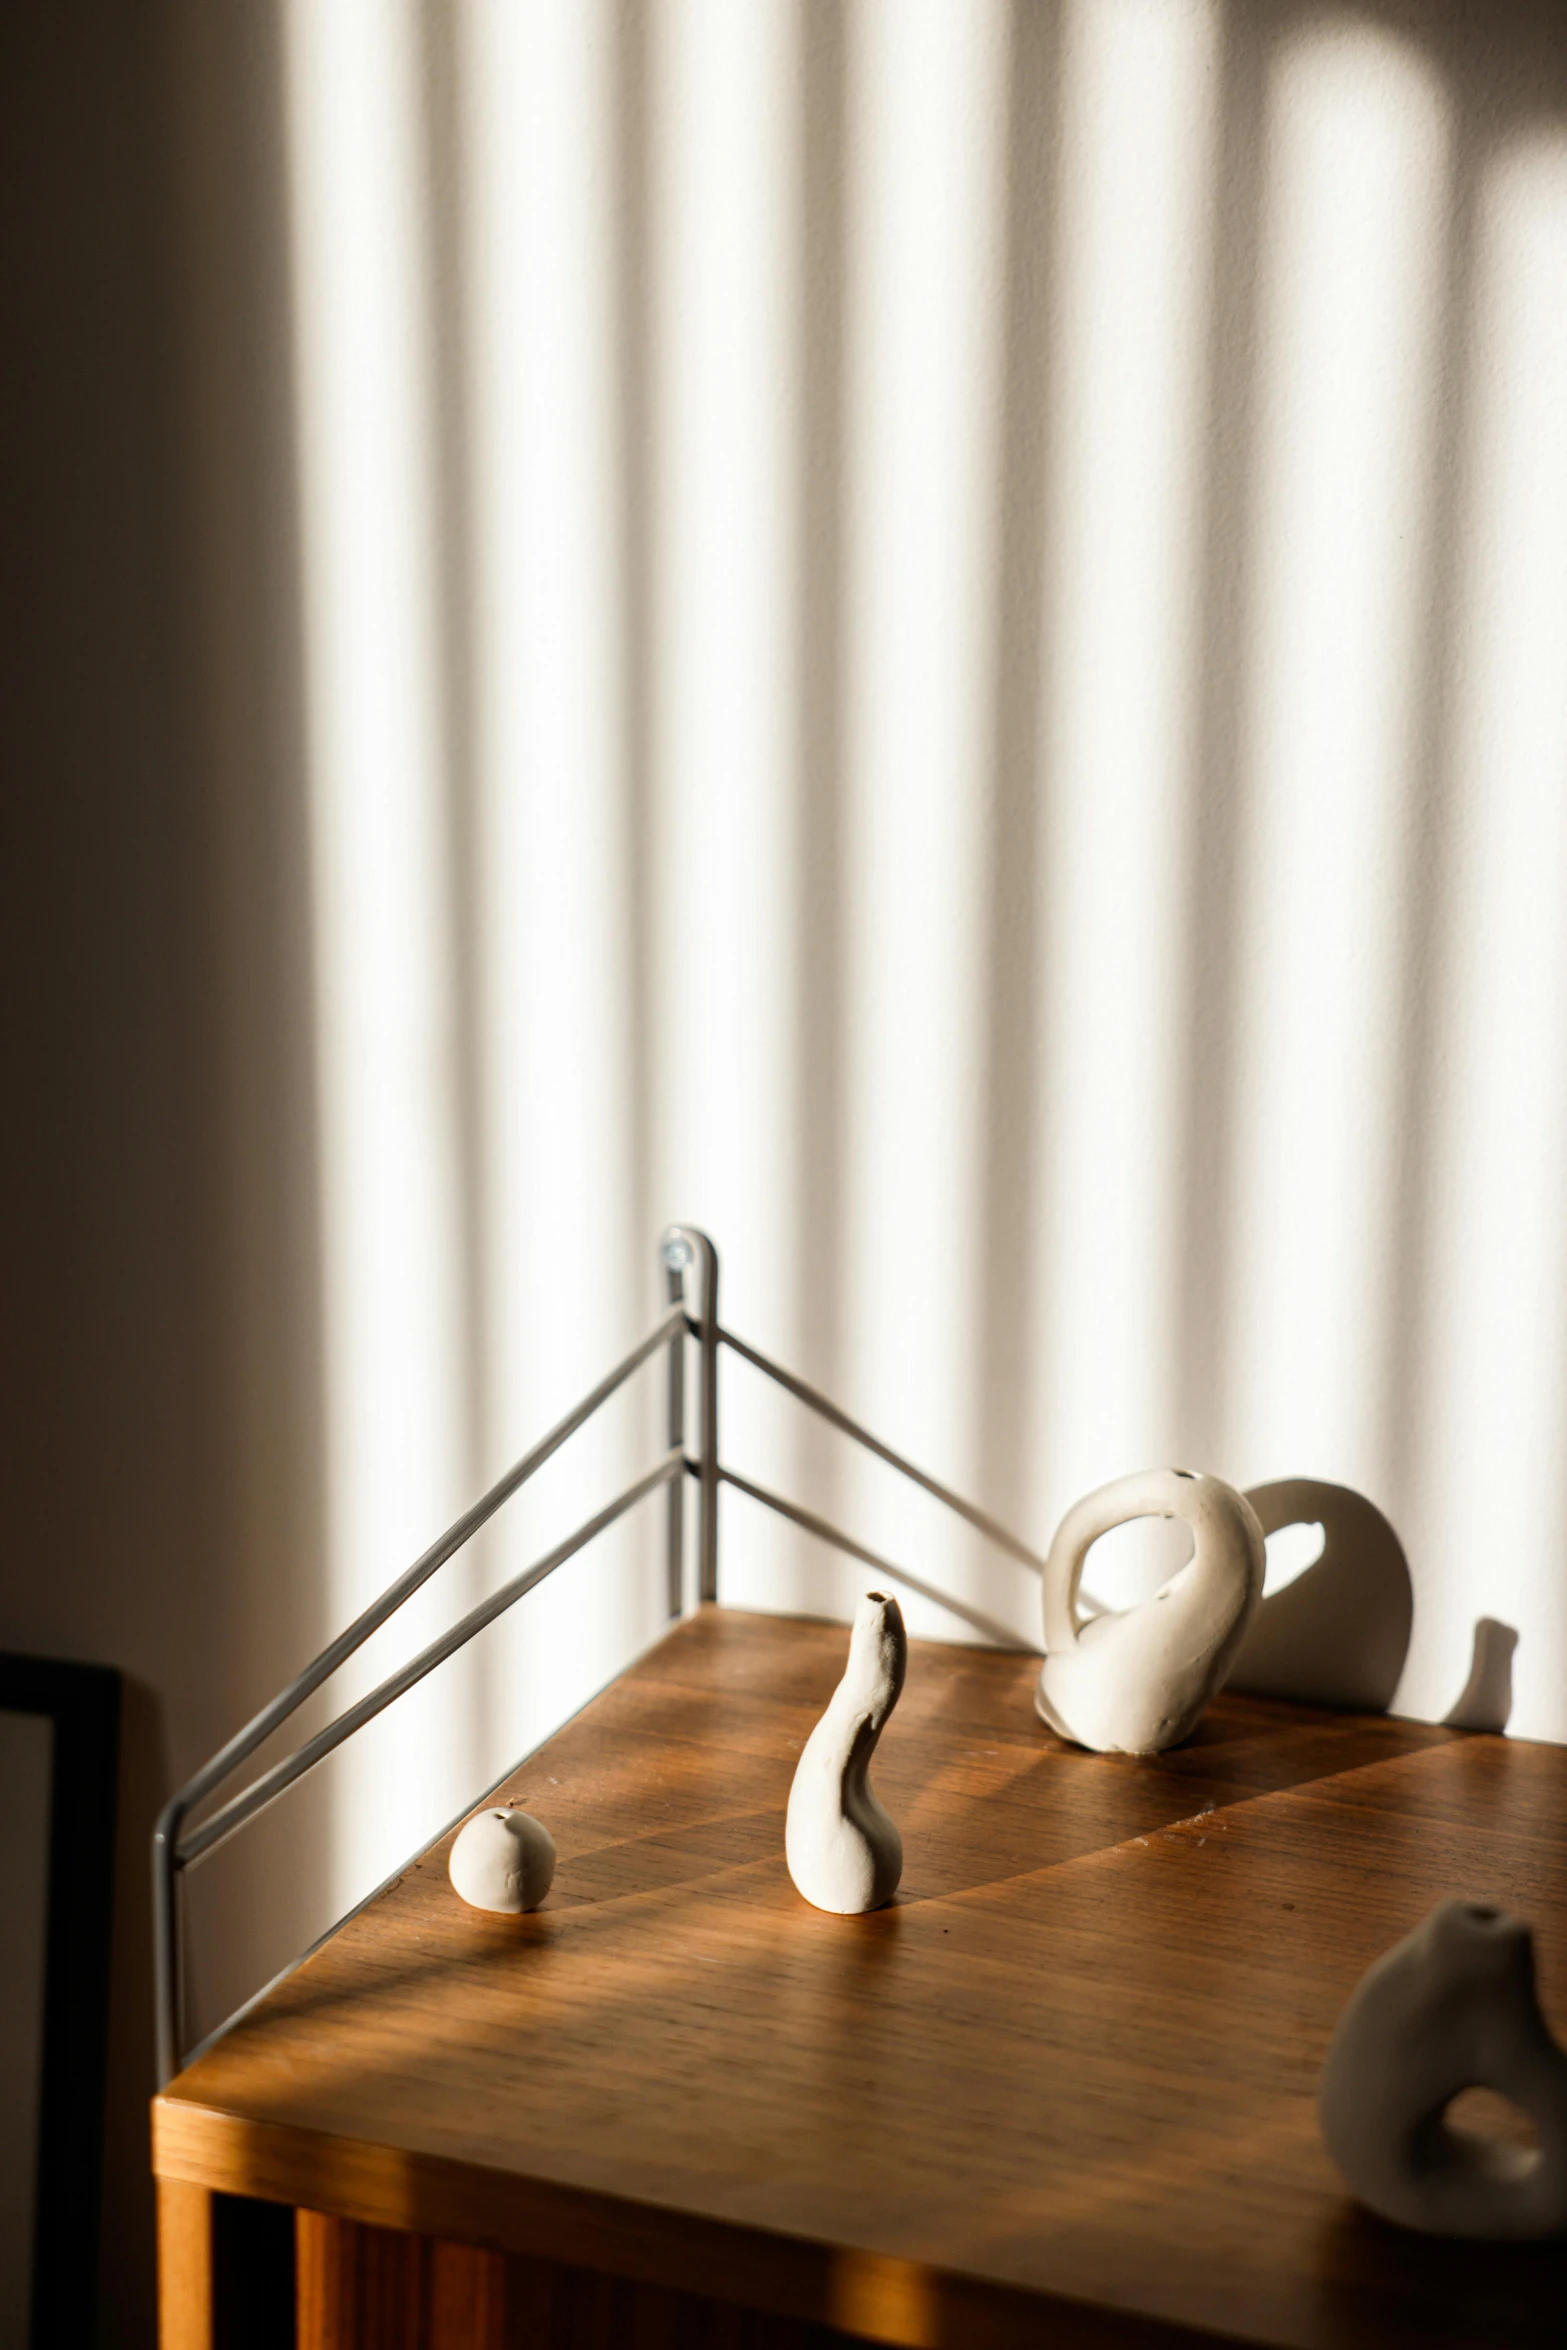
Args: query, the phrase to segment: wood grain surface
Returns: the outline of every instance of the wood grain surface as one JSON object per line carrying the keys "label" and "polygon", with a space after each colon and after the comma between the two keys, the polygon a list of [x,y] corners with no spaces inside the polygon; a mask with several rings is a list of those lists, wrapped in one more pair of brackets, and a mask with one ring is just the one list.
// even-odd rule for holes
{"label": "wood grain surface", "polygon": [[214,2196],[206,2189],[173,2177],[159,2180],[157,2204],[158,2254],[158,2305],[160,2350],[209,2350],[215,2328],[212,2223]]}
{"label": "wood grain surface", "polygon": [[619,2277],[302,2211],[297,2214],[299,2288],[295,2350],[830,2350],[848,2339],[838,2332]]}
{"label": "wood grain surface", "polygon": [[506,1792],[549,1824],[561,1859],[546,1907],[515,1921],[467,1911],[449,1888],[441,1843],[181,2075],[155,2107],[155,2161],[162,2177],[622,2277],[906,2345],[1167,2344],[1217,2338],[1292,2346],[1560,2344],[1567,2326],[1567,2248],[1437,2244],[1392,2230],[1350,2206],[1316,2136],[1315,2080],[1335,2017],[1367,1964],[1449,1893],[1494,1897],[1535,1921],[1546,2007],[1567,2027],[1567,1750],[1236,1697],[1221,1698],[1184,1750],[1147,1761],[1066,1748],[1031,1713],[1031,1659],[915,1642],[905,1695],[880,1745],[875,1781],[905,1836],[905,1879],[895,1906],[861,1920],[824,1917],[798,1899],[782,1863],[783,1814],[794,1761],[846,1654],[842,1627],[708,1609],[677,1629],[518,1772]]}

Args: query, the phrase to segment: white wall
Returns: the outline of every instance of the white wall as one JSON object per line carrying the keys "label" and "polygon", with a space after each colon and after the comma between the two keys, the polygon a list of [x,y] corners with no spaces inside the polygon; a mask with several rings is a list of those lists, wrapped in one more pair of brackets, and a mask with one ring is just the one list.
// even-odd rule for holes
{"label": "white wall", "polygon": [[[4,443],[16,472],[7,1089],[24,1147],[10,1228],[14,1557],[0,1637],[121,1663],[134,1677],[115,2113],[121,2310],[140,2255],[142,1844],[152,1804],[652,1319],[661,1224],[704,1222],[724,1250],[725,1316],[1042,1545],[1063,1505],[1101,1477],[1158,1460],[1359,1487],[1402,1535],[1416,1596],[1398,1708],[1439,1719],[1464,1689],[1480,1617],[1514,1629],[1512,1731],[1567,1738],[1567,1315],[1567,40],[1548,6],[1312,8],[1247,0],[657,0],[252,0],[138,17],[85,52],[46,22],[14,29],[3,248],[20,349]],[[195,1886],[198,2021],[211,2021],[657,1631],[651,1537],[628,1528]],[[731,1451],[1029,1632],[1033,1585],[802,1429],[735,1374],[724,1400]],[[569,1524],[654,1443],[652,1398],[629,1406],[378,1645],[372,1671]],[[729,1503],[725,1589],[750,1603],[845,1611],[856,1575]]]}

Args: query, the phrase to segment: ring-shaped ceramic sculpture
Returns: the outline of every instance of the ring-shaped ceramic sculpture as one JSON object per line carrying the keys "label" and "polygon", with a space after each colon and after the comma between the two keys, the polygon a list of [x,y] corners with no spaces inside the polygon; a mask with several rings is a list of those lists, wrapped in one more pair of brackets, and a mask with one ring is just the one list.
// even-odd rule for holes
{"label": "ring-shaped ceramic sculpture", "polygon": [[[1264,1541],[1259,1521],[1242,1495],[1217,1477],[1169,1469],[1142,1472],[1112,1482],[1081,1499],[1062,1519],[1049,1549],[1043,1579],[1044,1659],[1034,1699],[1039,1714],[1058,1733],[1090,1749],[1144,1754],[1160,1751],[1187,1737],[1233,1661],[1263,1589]],[[1193,1529],[1194,1555],[1156,1594],[1134,1607],[1079,1622],[1077,1604],[1084,1563],[1092,1543],[1122,1523],[1144,1516],[1179,1518]]]}
{"label": "ring-shaped ceramic sculpture", "polygon": [[[1567,2054],[1554,2039],[1537,2000],[1532,1932],[1526,1922],[1490,1904],[1448,1899],[1366,1972],[1339,2018],[1319,2082],[1319,2116],[1325,2145],[1355,2197],[1386,2219],[1429,2233],[1472,2238],[1530,2238],[1567,2232]],[[1540,2143],[1534,2150],[1450,2127],[1444,2115],[1450,2100],[1470,2086],[1490,2088],[1514,2102],[1532,2121]]]}
{"label": "ring-shaped ceramic sculpture", "polygon": [[792,1782],[786,1816],[786,1861],[797,1890],[818,1909],[848,1916],[879,1908],[891,1899],[901,1877],[902,1849],[900,1833],[868,1782],[869,1765],[877,1743],[904,1685],[908,1642],[898,1601],[875,1591],[862,1597],[853,1626],[846,1669],[830,1703],[805,1742]]}

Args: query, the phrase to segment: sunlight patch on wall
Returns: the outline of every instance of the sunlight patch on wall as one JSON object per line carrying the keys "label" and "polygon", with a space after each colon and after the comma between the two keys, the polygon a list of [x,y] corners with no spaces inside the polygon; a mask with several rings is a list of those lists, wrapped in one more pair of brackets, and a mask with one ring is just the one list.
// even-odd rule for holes
{"label": "sunlight patch on wall", "polygon": [[[1035,1319],[1041,1358],[1032,1523],[1041,1540],[1076,1495],[1166,1451],[1172,1412],[1188,1026],[1185,997],[1197,620],[1200,616],[1202,458],[1214,197],[1217,13],[1207,0],[1150,9],[1135,0],[1076,0],[1064,11],[1060,143],[1053,183],[1054,264],[1049,386],[1052,421],[1042,776],[1038,1155],[1044,1223]],[[1158,1528],[1140,1521],[1121,1550],[1143,1555],[1151,1585],[1170,1568]],[[1112,1605],[1141,1595],[1105,1557],[1095,1562]]]}
{"label": "sunlight patch on wall", "polygon": [[[1176,1389],[1195,1091],[1224,1093],[1211,1245],[1223,1268],[1212,1357],[1225,1395],[1209,1466],[1241,1481],[1296,1471],[1387,1493],[1400,1417],[1424,1455],[1410,1703],[1440,1714],[1463,1681],[1482,1559],[1518,1559],[1516,1589],[1482,1599],[1536,1627],[1567,1377],[1556,1335],[1567,1162],[1567,772],[1562,152],[1542,135],[1511,149],[1484,180],[1475,322],[1452,284],[1451,94],[1415,42],[1345,15],[1226,42],[1223,0],[1073,0],[1024,22],[1007,0],[851,0],[825,35],[807,0],[538,0],[425,11],[411,0],[291,0],[287,28],[320,1062],[333,1621],[364,1602],[642,1330],[658,1302],[653,1242],[671,1215],[708,1223],[724,1253],[726,1319],[787,1360],[808,1343],[810,1248],[843,1267],[820,1343],[843,1403],[962,1490],[1003,1454],[1041,1546],[1062,1506],[1212,1416]],[[343,1786],[345,1897],[659,1626],[651,1509],[373,1739]],[[1447,795],[1420,840],[1452,854],[1432,1005],[1416,1002],[1411,921],[1438,564],[1432,524],[1445,330],[1474,349]],[[654,1450],[660,1399],[653,1379],[380,1649],[397,1649],[577,1520]],[[1028,1582],[871,1467],[832,1506],[864,1538],[1032,1630]],[[1429,1426],[1391,1383],[1416,1241],[1401,1249],[1399,1106],[1417,1097],[1426,1018],[1439,1081],[1427,1244]],[[846,1610],[867,1579],[757,1516],[729,1511],[726,1597]],[[725,1452],[788,1489],[839,1457],[731,1364]],[[1037,719],[1036,871],[992,931],[997,792],[1010,821]],[[1233,824],[1235,933],[1194,936],[1196,853]],[[1098,1559],[1102,1598],[1131,1599],[1170,1564],[1157,1526]],[[1039,678],[1001,599],[1039,560]],[[1519,1718],[1557,1722],[1535,1631],[1518,1655]],[[1030,1263],[999,1318],[985,1219]],[[1227,741],[1234,671],[1237,774],[1197,772],[1199,722]],[[1256,65],[1266,103],[1233,139],[1219,103]],[[983,1416],[1027,1349],[1029,1387],[988,1449]],[[1012,1070],[1029,1109],[989,1163]],[[452,88],[420,87],[426,50],[452,63]],[[431,173],[433,123],[450,132],[450,181]]]}
{"label": "sunlight patch on wall", "polygon": [[[620,308],[619,14],[610,0],[480,1],[460,12],[457,75],[465,345],[470,385],[466,430],[475,737],[472,837],[482,1181],[483,1477],[492,1478],[570,1407],[641,1332],[654,1307],[653,1247],[639,1190],[633,1058],[637,985],[627,696],[624,395]],[[486,1773],[497,1771],[601,1684],[653,1628],[656,1596],[645,1511],[571,1563],[487,1637],[483,1657],[493,1728]],[[641,1389],[578,1436],[483,1538],[486,1583],[517,1572],[633,1478],[652,1455],[652,1400]]]}
{"label": "sunlight patch on wall", "polygon": [[1449,192],[1449,108],[1434,71],[1414,47],[1366,26],[1344,21],[1288,40],[1271,69],[1266,130],[1249,630],[1243,687],[1235,977],[1237,1016],[1224,1474],[1242,1482],[1294,1472],[1386,1491],[1388,1394],[1410,834],[1423,673],[1437,350]]}
{"label": "sunlight patch on wall", "polygon": [[[796,354],[801,330],[800,15],[796,0],[673,0],[649,14],[652,277],[654,820],[650,839],[656,1018],[653,1024],[655,1194],[660,1224],[677,1217],[707,1226],[721,1248],[726,1319],[787,1361],[795,1354],[797,1096],[799,431]],[[724,1385],[726,1453],[764,1481],[792,1486],[795,1413],[732,1366]],[[734,1511],[726,1498],[725,1594],[787,1604],[798,1541],[773,1521]]]}
{"label": "sunlight patch on wall", "polygon": [[1434,969],[1441,1052],[1427,1280],[1433,1303],[1424,1334],[1426,1430],[1411,1558],[1420,1576],[1412,1651],[1398,1703],[1440,1716],[1462,1689],[1479,1616],[1524,1627],[1514,1666],[1512,1731],[1526,1736],[1567,1738],[1567,1586],[1562,1435],[1567,1423],[1567,817],[1567,172],[1567,136],[1557,129],[1520,139],[1486,170],[1479,213],[1474,370],[1463,486],[1463,591],[1452,693],[1454,860]]}
{"label": "sunlight patch on wall", "polygon": [[1325,1529],[1319,1521],[1295,1521],[1266,1536],[1264,1596],[1271,1597],[1288,1588],[1320,1561],[1325,1547]]}
{"label": "sunlight patch on wall", "polygon": [[[850,17],[847,482],[848,837],[844,883],[848,1118],[844,1401],[936,1473],[962,1486],[973,1482],[982,1370],[974,1358],[984,1119],[984,961],[995,618],[1004,181],[997,127],[1004,122],[1009,16],[994,0],[954,9],[936,0],[877,1]],[[972,1547],[870,1474],[852,1481],[854,1523],[963,1589]]]}
{"label": "sunlight patch on wall", "polygon": [[[409,1563],[468,1498],[460,1294],[461,1198],[456,1153],[454,989],[434,621],[428,305],[413,11],[373,0],[301,0],[287,11],[287,98],[294,279],[318,1035],[331,1626],[336,1629]],[[414,1848],[468,1792],[473,1774],[463,1706],[452,1699],[459,1662],[355,1741],[335,1782],[334,1893],[346,1903]],[[415,1646],[461,1602],[461,1568],[450,1568],[350,1669],[357,1688]]]}

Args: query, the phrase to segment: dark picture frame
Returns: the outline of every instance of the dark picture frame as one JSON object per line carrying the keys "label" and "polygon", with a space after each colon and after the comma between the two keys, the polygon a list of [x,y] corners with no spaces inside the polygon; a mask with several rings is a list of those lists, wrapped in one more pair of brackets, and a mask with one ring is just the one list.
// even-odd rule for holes
{"label": "dark picture frame", "polygon": [[[29,2340],[33,2350],[90,2350],[96,2322],[115,1837],[117,1815],[121,1676],[111,1668],[0,1652],[0,1712],[45,1717],[52,1725],[38,2114],[35,2148],[32,2283]],[[92,1821],[91,1865],[82,1866],[82,1828]]]}

